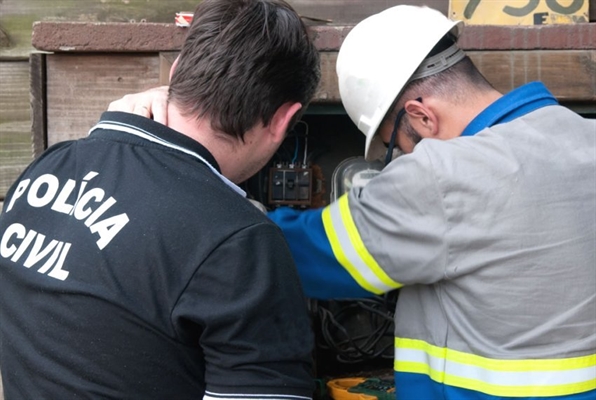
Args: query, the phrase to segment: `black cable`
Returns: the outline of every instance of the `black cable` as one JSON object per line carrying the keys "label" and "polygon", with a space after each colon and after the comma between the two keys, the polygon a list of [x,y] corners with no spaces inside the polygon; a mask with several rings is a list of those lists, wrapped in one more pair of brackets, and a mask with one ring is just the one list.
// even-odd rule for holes
{"label": "black cable", "polygon": [[[312,302],[311,311],[319,320],[321,337],[318,344],[321,349],[332,351],[339,362],[351,364],[378,359],[393,359],[393,340],[388,340],[386,344],[381,343],[383,339],[393,338],[394,316],[394,310],[397,297],[394,292],[386,295],[363,299],[347,299],[339,301],[325,302]],[[347,325],[351,319],[357,319],[359,331],[364,329],[368,332],[358,334]],[[369,322],[367,326],[363,321]]]}

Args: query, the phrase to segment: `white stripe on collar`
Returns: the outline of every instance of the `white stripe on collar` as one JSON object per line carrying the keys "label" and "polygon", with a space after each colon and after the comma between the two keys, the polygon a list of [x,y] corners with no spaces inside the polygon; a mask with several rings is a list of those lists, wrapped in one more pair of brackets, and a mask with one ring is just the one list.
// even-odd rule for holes
{"label": "white stripe on collar", "polygon": [[176,145],[158,137],[156,135],[132,125],[124,124],[120,122],[111,121],[109,122],[100,122],[90,129],[89,134],[98,129],[103,129],[114,130],[134,135],[143,139],[183,152],[196,158],[209,167],[212,171],[215,174],[226,184],[243,197],[246,197],[246,192],[224,176],[206,160],[198,154],[183,147]]}
{"label": "white stripe on collar", "polygon": [[312,397],[308,397],[296,395],[272,394],[247,394],[235,393],[231,394],[211,392],[206,390],[204,395],[203,400],[261,400],[265,399],[272,400],[312,400]]}

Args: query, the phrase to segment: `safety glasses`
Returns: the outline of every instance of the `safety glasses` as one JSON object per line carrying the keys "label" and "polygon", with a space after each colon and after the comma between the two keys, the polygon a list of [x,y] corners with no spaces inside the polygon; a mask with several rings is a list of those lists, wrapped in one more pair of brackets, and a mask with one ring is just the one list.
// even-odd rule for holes
{"label": "safety glasses", "polygon": [[[387,147],[387,151],[385,159],[385,167],[392,161],[393,150],[394,150],[397,137],[397,133],[401,120],[406,112],[403,106],[398,112],[396,116],[390,140],[386,145]],[[422,98],[421,97],[414,99],[419,102],[422,102]]]}

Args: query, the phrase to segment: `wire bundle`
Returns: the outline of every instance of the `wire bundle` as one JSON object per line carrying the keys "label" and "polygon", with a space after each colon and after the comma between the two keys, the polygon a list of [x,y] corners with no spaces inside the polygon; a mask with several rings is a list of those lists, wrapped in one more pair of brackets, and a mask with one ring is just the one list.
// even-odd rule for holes
{"label": "wire bundle", "polygon": [[320,338],[318,348],[330,350],[335,353],[337,361],[350,364],[379,359],[392,359],[394,346],[393,340],[394,316],[394,311],[397,298],[397,292],[372,298],[350,299],[325,302],[316,301],[311,305],[311,309],[320,326]]}

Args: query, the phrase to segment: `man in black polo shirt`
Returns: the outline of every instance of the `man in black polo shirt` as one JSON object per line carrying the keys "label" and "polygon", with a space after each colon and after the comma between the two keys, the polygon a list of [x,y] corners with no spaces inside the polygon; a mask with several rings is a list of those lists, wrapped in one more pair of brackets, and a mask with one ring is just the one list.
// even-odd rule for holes
{"label": "man in black polo shirt", "polygon": [[311,99],[319,82],[319,58],[298,15],[282,0],[204,0],[198,7],[182,51],[172,70],[166,126],[144,118],[121,112],[106,112],[86,139],[58,143],[33,162],[9,190],[0,219],[0,362],[6,399],[75,398],[149,399],[246,398],[310,398],[312,393],[311,358],[312,341],[306,305],[287,245],[277,227],[246,199],[238,184],[259,170],[276,151],[287,131]]}

